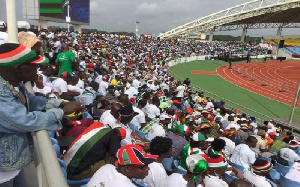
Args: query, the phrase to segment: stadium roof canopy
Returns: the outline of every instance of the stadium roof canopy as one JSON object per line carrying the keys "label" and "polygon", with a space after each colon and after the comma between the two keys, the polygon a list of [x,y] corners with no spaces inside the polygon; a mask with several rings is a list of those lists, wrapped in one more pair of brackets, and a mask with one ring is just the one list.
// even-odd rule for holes
{"label": "stadium roof canopy", "polygon": [[254,0],[249,2],[238,5],[212,14],[198,19],[185,24],[173,29],[167,32],[160,34],[160,37],[180,37],[208,31],[216,31],[233,30],[245,28],[249,29],[270,28],[284,27],[287,28],[296,28],[300,27],[300,0]]}

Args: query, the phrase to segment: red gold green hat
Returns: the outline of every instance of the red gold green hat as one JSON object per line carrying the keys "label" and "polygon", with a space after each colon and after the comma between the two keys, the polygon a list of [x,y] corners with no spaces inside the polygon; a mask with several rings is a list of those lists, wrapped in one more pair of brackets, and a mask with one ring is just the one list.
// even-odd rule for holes
{"label": "red gold green hat", "polygon": [[37,55],[35,52],[23,45],[12,43],[7,43],[0,45],[0,67],[9,67],[18,65],[23,64],[44,64],[49,62],[49,59],[45,57]]}

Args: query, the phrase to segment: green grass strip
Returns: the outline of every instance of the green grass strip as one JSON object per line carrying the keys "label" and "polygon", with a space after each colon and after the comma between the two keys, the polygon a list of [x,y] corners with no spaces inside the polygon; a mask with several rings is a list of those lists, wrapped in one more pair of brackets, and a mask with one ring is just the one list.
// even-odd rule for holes
{"label": "green grass strip", "polygon": [[[258,112],[264,114],[273,118],[279,118],[288,119],[291,111],[291,106],[287,105],[252,92],[240,87],[233,84],[225,80],[217,75],[207,75],[191,74],[191,70],[210,71],[214,71],[220,66],[224,65],[228,65],[228,63],[223,61],[212,61],[197,61],[182,63],[171,67],[170,70],[182,80],[188,77],[190,78],[192,84],[203,89],[220,96],[218,99],[216,96],[207,94],[207,95],[216,100],[222,100],[221,96],[222,97]],[[252,115],[259,118],[264,118],[263,116],[240,107],[232,103],[227,102],[225,106],[239,109],[249,115]],[[296,108],[293,120],[300,121],[300,109]],[[270,120],[268,119],[262,119],[265,120]]]}

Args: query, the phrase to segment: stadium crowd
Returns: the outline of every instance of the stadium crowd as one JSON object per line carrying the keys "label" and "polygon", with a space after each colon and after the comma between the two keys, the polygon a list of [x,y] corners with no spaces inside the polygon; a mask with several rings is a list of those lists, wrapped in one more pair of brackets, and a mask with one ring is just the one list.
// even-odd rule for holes
{"label": "stadium crowd", "polygon": [[[283,131],[271,120],[263,124],[258,123],[254,116],[250,116],[237,110],[227,109],[224,101],[217,101],[207,97],[201,92],[192,91],[190,87],[191,83],[188,78],[181,82],[174,79],[168,72],[167,62],[172,59],[194,55],[219,55],[227,53],[230,49],[234,54],[243,51],[260,54],[266,54],[268,50],[252,44],[236,42],[214,42],[180,41],[176,39],[162,39],[150,36],[135,37],[122,35],[91,33],[52,33],[45,30],[37,33],[23,31],[19,33],[19,44],[6,43],[0,44],[0,100],[1,104],[0,141],[0,186],[25,186],[22,182],[23,168],[34,160],[32,138],[29,132],[47,129],[51,138],[68,137],[73,141],[62,153],[58,152],[58,159],[66,171],[68,180],[88,180],[87,187],[107,187],[123,186],[180,187],[259,186],[269,187],[278,185],[282,179],[300,185],[299,171],[300,151],[298,140],[292,133]],[[34,94],[29,93],[22,83],[28,81],[32,82]]]}

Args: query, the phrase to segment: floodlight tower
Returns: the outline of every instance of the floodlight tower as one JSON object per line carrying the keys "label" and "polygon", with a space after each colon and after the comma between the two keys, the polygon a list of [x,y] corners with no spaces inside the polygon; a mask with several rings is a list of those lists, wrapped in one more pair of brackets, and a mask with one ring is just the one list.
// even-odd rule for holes
{"label": "floodlight tower", "polygon": [[70,1],[69,0],[65,0],[65,2],[63,6],[63,7],[67,6],[67,15],[66,19],[68,30],[68,34],[70,30],[70,24],[71,20],[70,13]]}
{"label": "floodlight tower", "polygon": [[136,33],[136,37],[137,37],[138,31],[138,24],[141,22],[137,21],[136,22],[136,30],[135,28]]}

